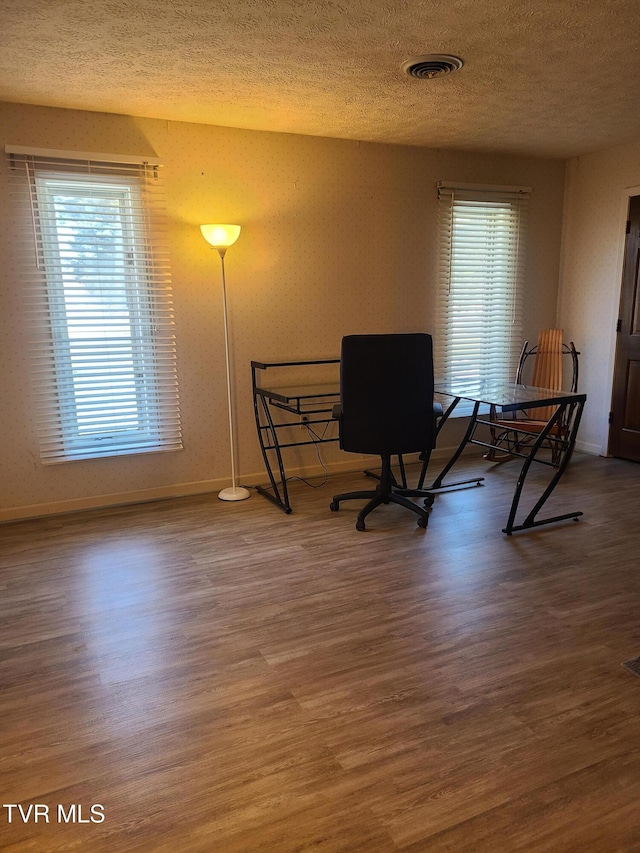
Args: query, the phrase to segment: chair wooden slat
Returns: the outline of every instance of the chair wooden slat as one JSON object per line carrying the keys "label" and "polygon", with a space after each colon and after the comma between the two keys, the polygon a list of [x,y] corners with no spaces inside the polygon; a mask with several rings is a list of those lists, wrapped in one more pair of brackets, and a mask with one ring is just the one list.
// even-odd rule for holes
{"label": "chair wooden slat", "polygon": [[[562,389],[563,329],[542,329],[539,334],[537,349],[534,360],[532,386],[557,390]],[[557,407],[543,407],[530,411],[528,418],[547,422]]]}

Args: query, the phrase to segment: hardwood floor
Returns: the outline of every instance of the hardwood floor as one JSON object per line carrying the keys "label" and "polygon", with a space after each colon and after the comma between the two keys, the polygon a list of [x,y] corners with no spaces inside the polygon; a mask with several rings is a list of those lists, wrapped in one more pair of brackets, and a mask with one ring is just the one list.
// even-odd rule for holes
{"label": "hardwood floor", "polygon": [[[365,534],[353,528],[359,502],[345,503],[337,514],[328,511],[331,495],[363,482],[356,474],[333,479],[319,490],[292,483],[294,514],[286,516],[258,495],[238,505],[206,496],[17,523],[0,527],[0,634],[2,803],[49,806],[49,823],[4,807],[0,812],[0,849],[14,851],[234,853],[312,851],[499,853],[503,851],[640,851],[640,682],[620,662],[640,655],[639,466],[577,454],[550,511],[585,510],[584,519],[505,537],[502,533],[518,467],[470,460],[464,468],[489,471],[485,486],[438,496],[427,532],[401,507],[382,507],[370,516]],[[69,814],[70,804],[81,805],[82,822],[58,822],[58,804]]]}

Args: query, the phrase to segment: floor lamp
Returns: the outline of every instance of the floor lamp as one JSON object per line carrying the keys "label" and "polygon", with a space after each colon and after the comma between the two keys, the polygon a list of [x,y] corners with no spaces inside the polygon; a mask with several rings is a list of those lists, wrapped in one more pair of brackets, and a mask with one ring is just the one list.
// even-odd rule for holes
{"label": "floor lamp", "polygon": [[238,486],[236,480],[236,448],[234,432],[234,418],[231,383],[230,353],[228,328],[225,265],[224,260],[227,249],[237,241],[242,226],[226,224],[206,224],[200,226],[203,237],[219,253],[221,261],[225,350],[229,425],[231,460],[231,466],[232,486],[219,491],[218,496],[221,500],[230,501],[244,500],[250,497],[250,491],[242,486]]}

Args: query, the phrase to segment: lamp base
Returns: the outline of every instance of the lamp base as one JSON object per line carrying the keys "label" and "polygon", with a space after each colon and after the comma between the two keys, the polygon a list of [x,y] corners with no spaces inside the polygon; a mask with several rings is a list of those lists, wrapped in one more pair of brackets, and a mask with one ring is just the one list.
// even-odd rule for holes
{"label": "lamp base", "polygon": [[238,501],[247,499],[251,496],[251,492],[247,489],[243,487],[235,487],[231,486],[222,490],[218,494],[219,499],[227,501]]}

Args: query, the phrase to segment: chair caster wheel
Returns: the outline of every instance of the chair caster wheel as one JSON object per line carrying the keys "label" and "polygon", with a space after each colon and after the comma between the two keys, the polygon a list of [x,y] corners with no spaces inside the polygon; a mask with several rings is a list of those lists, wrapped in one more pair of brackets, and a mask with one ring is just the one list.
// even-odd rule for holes
{"label": "chair caster wheel", "polygon": [[358,519],[355,526],[358,531],[365,531],[365,522],[362,520]]}
{"label": "chair caster wheel", "polygon": [[433,506],[435,500],[435,496],[433,495],[427,495],[424,499],[423,503],[426,508],[429,508]]}
{"label": "chair caster wheel", "polygon": [[332,512],[337,512],[339,509],[339,502],[335,501],[332,501],[329,507]]}
{"label": "chair caster wheel", "polygon": [[421,518],[423,517],[419,518],[417,523],[419,527],[424,529],[427,528],[429,519],[427,518],[429,517]]}

